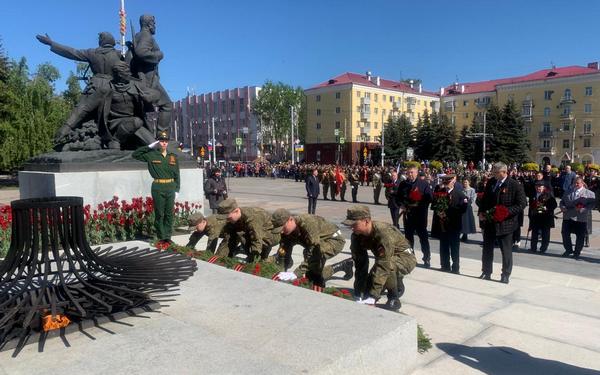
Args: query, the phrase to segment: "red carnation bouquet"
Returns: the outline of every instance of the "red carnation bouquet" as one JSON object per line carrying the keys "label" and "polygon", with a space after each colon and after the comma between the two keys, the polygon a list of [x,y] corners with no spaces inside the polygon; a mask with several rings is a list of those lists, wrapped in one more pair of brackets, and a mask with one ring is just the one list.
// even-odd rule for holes
{"label": "red carnation bouquet", "polygon": [[506,220],[510,214],[510,212],[506,206],[502,205],[498,205],[493,208],[487,211],[486,218],[489,221],[500,223]]}
{"label": "red carnation bouquet", "polygon": [[536,214],[540,214],[544,213],[547,209],[543,201],[534,200],[531,204],[531,208]]}
{"label": "red carnation bouquet", "polygon": [[581,210],[585,208],[585,205],[581,203],[577,203],[576,205],[576,209],[579,210]]}
{"label": "red carnation bouquet", "polygon": [[433,199],[432,206],[433,211],[441,217],[444,216],[449,207],[450,200],[448,192],[444,191],[439,191],[434,193]]}
{"label": "red carnation bouquet", "polygon": [[423,199],[423,194],[421,193],[417,187],[415,187],[410,191],[408,195],[409,203],[409,207],[416,207],[421,200]]}

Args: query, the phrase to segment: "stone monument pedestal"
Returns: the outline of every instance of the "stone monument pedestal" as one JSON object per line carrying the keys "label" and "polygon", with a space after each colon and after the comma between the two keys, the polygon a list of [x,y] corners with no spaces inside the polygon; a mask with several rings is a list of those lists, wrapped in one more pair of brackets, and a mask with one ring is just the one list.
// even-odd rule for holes
{"label": "stone monument pedestal", "polygon": [[[130,159],[131,151],[102,150],[90,152],[62,152],[42,155],[28,161],[25,166],[25,170],[19,172],[19,187],[21,199],[60,196],[78,196],[83,197],[85,205],[89,204],[93,207],[116,196],[121,200],[131,201],[132,198],[151,196],[151,188],[152,180],[145,163]],[[198,168],[197,163],[186,154],[179,154],[181,186],[177,201],[203,204],[204,197],[203,188],[203,169]]]}

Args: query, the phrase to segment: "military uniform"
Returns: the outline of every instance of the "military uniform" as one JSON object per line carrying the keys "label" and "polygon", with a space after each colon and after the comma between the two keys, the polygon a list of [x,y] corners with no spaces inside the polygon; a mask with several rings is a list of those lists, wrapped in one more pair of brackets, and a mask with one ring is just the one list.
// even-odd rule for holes
{"label": "military uniform", "polygon": [[293,217],[296,223],[296,229],[288,235],[281,233],[282,227],[292,215],[286,209],[278,209],[272,214],[273,231],[281,234],[280,247],[280,252],[285,258],[286,269],[291,262],[292,249],[296,245],[304,246],[304,260],[293,272],[298,277],[305,276],[316,285],[325,286],[325,280],[329,279],[336,271],[347,270],[345,279],[349,280],[352,276],[352,262],[344,261],[332,266],[325,266],[325,261],[340,253],[345,245],[345,241],[338,227],[319,216],[307,214],[303,214]]}
{"label": "military uniform", "polygon": [[[257,207],[240,207],[241,215],[240,219],[236,223],[227,222],[223,229],[223,240],[217,250],[216,254],[227,254],[231,257],[235,255],[240,243],[248,254],[250,263],[259,257],[263,260],[267,258],[273,245],[279,241],[279,235],[272,233],[273,227],[271,220],[271,215],[264,209]],[[238,208],[236,201],[233,199],[227,199],[219,204],[218,211],[218,219],[225,219],[229,213]]]}
{"label": "military uniform", "polygon": [[[220,220],[214,215],[206,218],[201,214],[192,214],[189,220],[190,230],[194,230],[190,237],[186,247],[194,248],[199,241],[206,235],[207,237],[207,245],[206,250],[214,253],[216,249],[219,237],[222,237],[222,232],[225,225],[225,220]],[[203,231],[197,231],[195,226],[205,219],[207,222]],[[228,254],[215,254],[221,256]]]}
{"label": "military uniform", "polygon": [[[409,244],[399,230],[390,224],[371,220],[372,230],[369,235],[364,235],[353,233],[351,237],[351,252],[356,268],[354,285],[355,295],[359,298],[368,298],[379,299],[384,289],[388,289],[388,303],[392,300],[398,300],[404,290],[402,279],[416,267],[416,259],[413,251]],[[347,219],[342,224],[353,225],[356,220],[365,219],[370,219],[370,213],[367,206],[355,206],[347,210]],[[374,264],[370,271],[368,270],[369,260],[368,249],[373,253],[375,260]]]}
{"label": "military uniform", "polygon": [[340,171],[339,174],[341,175],[340,183],[340,197],[341,201],[346,201],[345,199],[345,195],[347,187],[347,179],[345,173],[344,173]]}
{"label": "military uniform", "polygon": [[328,174],[328,179],[330,192],[331,198],[332,201],[336,201],[336,195],[338,194],[337,189],[336,181],[336,177],[333,171],[330,170]]}
{"label": "military uniform", "polygon": [[372,179],[372,183],[374,190],[374,203],[376,204],[380,204],[379,199],[382,187],[381,175],[379,171],[377,169],[373,174]]}
{"label": "military uniform", "polygon": [[359,182],[359,178],[360,180],[359,174],[357,170],[353,170],[349,175],[349,180],[351,187],[352,201],[353,203],[357,203],[357,197]]}
{"label": "military uniform", "polygon": [[[322,174],[321,183],[323,187],[323,196],[324,200],[328,200],[327,196],[329,188],[329,176],[328,171],[324,170]],[[332,191],[332,195],[333,197],[333,193]]]}
{"label": "military uniform", "polygon": [[[155,218],[154,224],[158,240],[170,242],[174,218],[174,207],[175,195],[180,189],[180,177],[178,160],[176,154],[167,152],[163,155],[161,151],[147,146],[144,146],[139,148],[132,153],[132,157],[141,161],[147,162],[148,171],[154,180],[151,189],[151,194],[153,199]],[[168,140],[168,134],[164,131],[159,131],[157,138],[159,140]]]}

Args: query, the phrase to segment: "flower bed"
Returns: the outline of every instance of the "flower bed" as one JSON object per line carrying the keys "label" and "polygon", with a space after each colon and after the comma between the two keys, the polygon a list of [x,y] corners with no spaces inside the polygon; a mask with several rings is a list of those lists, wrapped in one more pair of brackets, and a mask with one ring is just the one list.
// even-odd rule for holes
{"label": "flower bed", "polygon": [[[114,242],[132,240],[138,238],[153,237],[155,232],[154,227],[154,212],[153,201],[151,197],[144,197],[133,198],[130,203],[115,196],[112,200],[103,202],[93,209],[88,205],[84,206],[84,219],[85,231],[88,241],[92,245]],[[10,246],[12,217],[10,206],[2,206],[0,210],[0,258],[5,257]],[[174,209],[174,227],[187,226],[188,217],[201,208],[201,204],[191,204],[187,202],[176,202]]]}

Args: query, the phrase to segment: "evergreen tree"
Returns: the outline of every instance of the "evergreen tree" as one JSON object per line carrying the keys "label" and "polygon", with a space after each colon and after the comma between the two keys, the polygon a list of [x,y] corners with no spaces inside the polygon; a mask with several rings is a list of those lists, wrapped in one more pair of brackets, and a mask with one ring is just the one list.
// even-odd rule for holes
{"label": "evergreen tree", "polygon": [[504,130],[501,134],[505,137],[501,139],[500,147],[503,149],[505,156],[504,163],[524,163],[529,161],[528,151],[530,150],[530,143],[524,129],[524,123],[522,119],[520,111],[517,108],[513,100],[509,100],[502,109],[502,123]]}
{"label": "evergreen tree", "polygon": [[454,126],[450,124],[448,118],[445,114],[440,116],[436,116],[437,124],[432,124],[432,126],[435,131],[435,135],[433,139],[433,148],[432,159],[443,161],[458,161],[461,157],[461,153],[457,145],[457,137]]}
{"label": "evergreen tree", "polygon": [[418,160],[431,160],[434,153],[433,146],[435,139],[435,131],[432,125],[433,121],[437,121],[437,113],[434,111],[430,117],[426,109],[423,115],[423,117],[417,124],[415,146],[415,155]]}
{"label": "evergreen tree", "polygon": [[395,119],[390,117],[389,121],[384,131],[385,143],[385,153],[387,158],[395,159],[397,160],[404,159],[406,155],[406,150],[412,143],[412,126],[406,116],[403,113],[401,116]]}
{"label": "evergreen tree", "polygon": [[[486,162],[490,162],[505,161],[506,157],[504,150],[500,145],[502,144],[502,140],[506,137],[505,130],[502,123],[502,112],[498,106],[494,104],[491,104],[487,111],[486,118],[486,133],[493,135],[486,137]],[[480,137],[478,144],[482,145],[482,140]],[[481,127],[481,132],[483,132],[483,121]]]}

